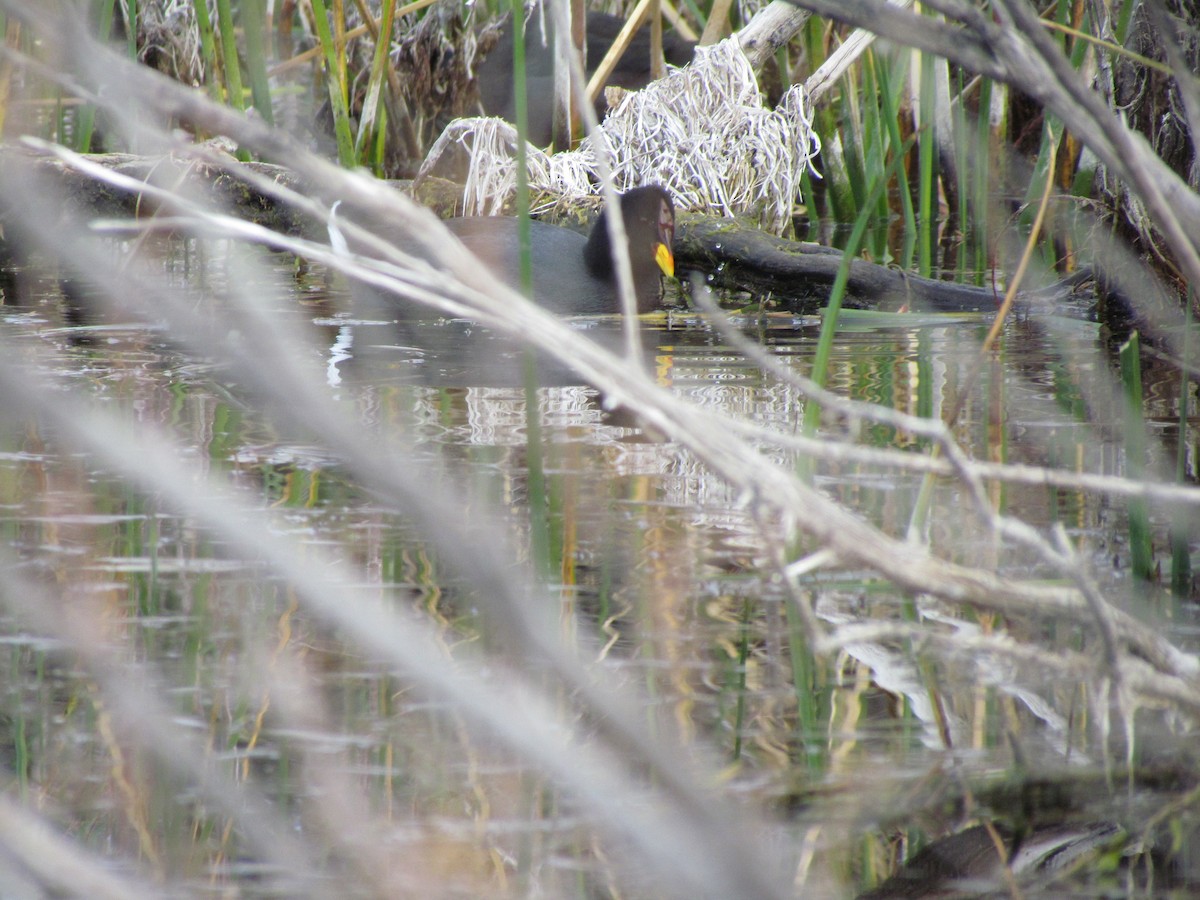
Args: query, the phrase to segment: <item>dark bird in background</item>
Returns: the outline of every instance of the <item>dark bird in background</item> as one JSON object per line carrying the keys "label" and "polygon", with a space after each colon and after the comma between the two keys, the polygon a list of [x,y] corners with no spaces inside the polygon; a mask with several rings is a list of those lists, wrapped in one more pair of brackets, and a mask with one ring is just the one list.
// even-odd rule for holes
{"label": "dark bird in background", "polygon": [[[554,93],[553,16],[535,11],[527,20],[525,27],[526,73],[528,105],[528,139],[537,146],[546,146],[551,142]],[[513,90],[513,36],[511,20],[504,25],[497,43],[475,70],[483,109],[489,115],[515,121]],[[606,84],[632,90],[644,87],[650,80],[650,29],[644,25],[636,35]],[[615,40],[624,23],[620,17],[598,12],[588,12],[586,18],[586,51],[587,73],[590,77]],[[666,62],[675,66],[684,66],[692,60],[695,44],[672,32],[663,32],[663,49]],[[597,118],[602,119],[608,107],[602,93],[595,103]]]}

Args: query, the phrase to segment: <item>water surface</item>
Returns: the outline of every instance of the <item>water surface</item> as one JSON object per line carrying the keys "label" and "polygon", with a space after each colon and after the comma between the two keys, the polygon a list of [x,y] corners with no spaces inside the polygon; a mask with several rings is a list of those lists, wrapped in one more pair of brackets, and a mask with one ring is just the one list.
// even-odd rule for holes
{"label": "water surface", "polygon": [[[760,818],[782,879],[849,890],[873,879],[856,846],[815,836],[807,807],[833,834],[892,834],[897,820],[936,806],[918,789],[889,806],[911,780],[953,760],[973,773],[1010,771],[1017,746],[1024,766],[1091,771],[1105,756],[1091,724],[1092,685],[968,658],[933,664],[901,646],[861,643],[830,659],[809,654],[753,506],[682,447],[656,434],[560,365],[543,362],[537,396],[554,619],[601,682],[638,698],[647,721],[726,770],[725,794]],[[471,732],[453,710],[424,695],[358,641],[308,613],[285,576],[82,450],[45,416],[16,414],[0,433],[0,508],[12,575],[85,614],[218,769],[257,789],[306,847],[332,847],[321,871],[337,873],[356,852],[380,864],[386,890],[464,894],[608,895],[611,872],[588,817],[519,758]],[[87,291],[30,268],[4,289],[6,350],[56,390],[163,432],[194,474],[226,477],[249,502],[255,526],[352,567],[359,582],[345,601],[411,610],[438,629],[447,661],[480,659],[492,642],[479,587],[459,578],[420,519],[358,484],[320,433],[298,439],[277,410],[261,408],[218,352],[199,355],[165,325],[92,308]],[[521,349],[467,321],[367,316],[321,273],[272,256],[260,288],[270,315],[304,335],[293,351],[322,375],[323,391],[379,441],[379,456],[453,490],[461,505],[443,512],[454,522],[498,521],[516,562],[532,555],[527,411]],[[12,795],[43,805],[60,828],[132,869],[201,892],[288,893],[294,886],[178,772],[168,772],[114,729],[90,667],[25,622],[17,607],[0,621],[0,751]],[[1125,475],[1125,452],[1108,349],[1096,324],[1042,313],[1011,321],[973,382],[986,315],[861,320],[842,328],[833,353],[829,386],[838,394],[925,416],[944,417],[966,395],[952,431],[970,457],[1100,474]],[[683,311],[642,324],[643,363],[659,383],[696,405],[789,435],[799,434],[807,400],[800,387],[751,363],[699,315]],[[1150,621],[1171,620],[1179,643],[1195,643],[1189,615],[1157,592],[1129,589],[1123,506],[1098,493],[989,482],[994,508],[1045,532],[1059,524],[1083,551],[1101,588]],[[954,634],[1038,633],[1045,623],[1004,622],[901,593],[872,574],[832,564],[800,578],[824,623],[915,621]],[[814,464],[819,488],[891,535],[909,534],[925,480],[919,471],[834,458]],[[1062,578],[1029,552],[1000,544],[965,512],[961,486],[940,479],[915,535],[941,557],[974,565],[990,560],[1001,576]],[[230,285],[219,252],[204,258],[176,250],[159,263],[231,343],[247,339],[221,298]],[[810,373],[819,325],[814,321],[746,317],[738,323],[792,373]],[[915,454],[929,451],[923,438],[883,424],[832,422],[825,438]],[[1146,373],[1157,459],[1174,460],[1177,386]],[[758,451],[790,469],[804,460],[786,441],[760,437]],[[595,340],[620,347],[620,323],[594,319],[574,324]],[[830,859],[813,862],[814,838]]]}

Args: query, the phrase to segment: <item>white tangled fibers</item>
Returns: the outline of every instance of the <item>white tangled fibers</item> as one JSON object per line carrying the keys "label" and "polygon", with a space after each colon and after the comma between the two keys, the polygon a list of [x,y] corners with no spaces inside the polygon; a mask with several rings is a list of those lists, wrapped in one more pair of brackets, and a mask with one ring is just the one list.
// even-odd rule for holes
{"label": "white tangled fibers", "polygon": [[[820,147],[801,87],[792,87],[774,111],[763,108],[754,72],[734,39],[706,48],[697,48],[694,63],[673,71],[640,91],[627,93],[594,134],[585,139],[576,150],[550,155],[530,145],[527,154],[530,185],[538,189],[581,196],[598,192],[597,152],[606,152],[618,191],[649,182],[663,184],[681,207],[722,215],[750,217],[764,228],[779,234],[788,225],[805,170],[817,174],[810,163]],[[429,154],[424,167],[428,169],[451,144],[458,143],[471,150],[464,195],[468,215],[495,214],[515,189],[516,130],[506,122],[487,118],[459,120],[450,125]]]}

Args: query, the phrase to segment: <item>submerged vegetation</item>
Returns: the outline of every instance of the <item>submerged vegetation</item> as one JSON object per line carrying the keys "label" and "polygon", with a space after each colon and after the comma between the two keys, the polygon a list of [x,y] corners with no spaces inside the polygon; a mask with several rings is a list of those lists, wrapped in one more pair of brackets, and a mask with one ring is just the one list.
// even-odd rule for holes
{"label": "submerged vegetation", "polygon": [[[1196,745],[1200,692],[1193,557],[1198,535],[1192,288],[1200,277],[1195,11],[1184,3],[996,0],[920,7],[867,0],[800,0],[732,11],[729,3],[649,3],[683,39],[738,34],[687,69],[691,86],[615,96],[607,129],[555,154],[526,146],[503,126],[473,126],[473,158],[430,162],[421,178],[462,177],[456,195],[527,210],[530,200],[660,180],[691,213],[837,246],[816,320],[757,295],[713,295],[706,286],[749,262],[714,228],[705,270],[683,279],[690,310],[575,328],[493,281],[407,193],[376,180],[417,176],[431,149],[471,144],[451,121],[480,111],[472,74],[501,35],[508,4],[132,0],[34,4],[0,0],[0,215],[5,323],[0,454],[0,666],[0,894],[126,896],[177,894],[426,896],[922,896],[959,877],[967,894],[1189,896],[1199,883]],[[841,309],[853,265],[866,260],[917,276],[994,289],[988,316]],[[1036,290],[1069,277],[1096,285],[1082,302],[1048,304]],[[231,216],[230,183],[293,217],[265,226],[244,201]],[[100,188],[127,196],[130,215],[95,210]]]}

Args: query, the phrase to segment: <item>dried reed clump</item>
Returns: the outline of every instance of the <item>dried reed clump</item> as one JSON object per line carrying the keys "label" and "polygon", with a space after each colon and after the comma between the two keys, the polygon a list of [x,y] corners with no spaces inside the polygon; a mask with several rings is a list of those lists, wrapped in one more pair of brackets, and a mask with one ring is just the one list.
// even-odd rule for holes
{"label": "dried reed clump", "polygon": [[[477,108],[477,94],[473,86],[473,69],[478,57],[494,43],[497,31],[495,27],[485,28],[476,33],[475,24],[481,12],[472,4],[443,4],[436,5],[410,27],[397,29],[398,36],[391,48],[390,59],[399,83],[404,88],[404,101],[422,138],[422,147],[453,117]],[[364,85],[371,66],[370,44],[364,43],[361,57],[356,68]]]}
{"label": "dried reed clump", "polygon": [[[599,177],[597,154],[605,152],[618,190],[650,182],[662,183],[682,206],[729,216],[749,216],[777,234],[788,225],[804,171],[814,172],[811,159],[820,149],[801,87],[792,87],[775,111],[763,108],[752,67],[734,40],[728,40],[709,48],[698,48],[695,61],[637,92],[627,94],[601,126],[574,151],[550,155],[530,146],[527,153],[530,186],[570,194],[595,194]],[[470,149],[464,193],[467,214],[489,214],[499,209],[514,191],[516,132],[509,124],[490,119],[468,119],[453,123],[431,150],[422,171],[429,171],[454,143]]]}
{"label": "dried reed clump", "polygon": [[[205,68],[201,50],[201,42],[193,0],[151,0],[140,4],[137,10],[137,41],[139,61],[185,84],[196,86],[204,83]],[[131,20],[130,0],[121,0],[120,9],[125,23]],[[209,13],[215,19],[215,9]]]}
{"label": "dried reed clump", "polygon": [[[456,167],[463,186],[464,215],[502,215],[516,188],[516,153],[518,132],[509,122],[499,118],[478,117],[456,120],[450,123],[431,148],[417,180],[432,173],[439,162],[445,159],[466,158],[465,166]],[[583,148],[573,152],[551,155],[528,144],[526,157],[530,183],[533,188],[559,194],[586,194],[594,191],[595,156]]]}

